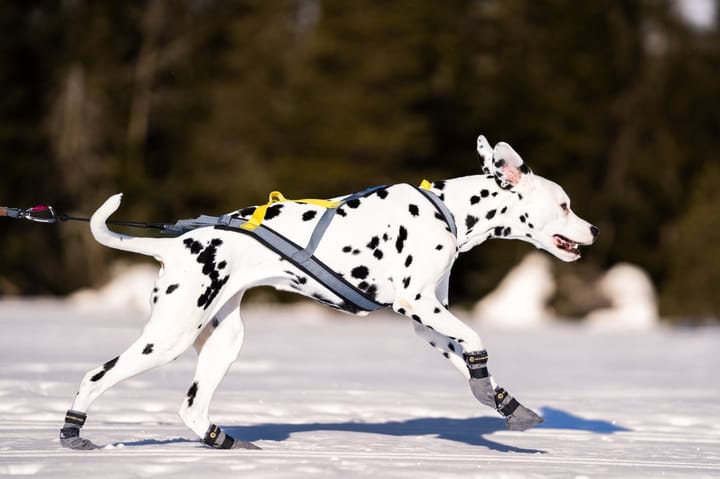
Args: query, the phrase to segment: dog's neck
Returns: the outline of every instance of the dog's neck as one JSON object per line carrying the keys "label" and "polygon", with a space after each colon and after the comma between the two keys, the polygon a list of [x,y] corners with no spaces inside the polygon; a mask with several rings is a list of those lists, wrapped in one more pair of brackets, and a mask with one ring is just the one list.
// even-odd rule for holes
{"label": "dog's neck", "polygon": [[433,182],[430,190],[441,198],[453,215],[457,226],[458,252],[465,252],[493,237],[504,237],[498,228],[505,228],[508,223],[507,213],[521,197],[517,192],[501,188],[497,183],[494,177],[483,175],[474,175],[458,178]]}

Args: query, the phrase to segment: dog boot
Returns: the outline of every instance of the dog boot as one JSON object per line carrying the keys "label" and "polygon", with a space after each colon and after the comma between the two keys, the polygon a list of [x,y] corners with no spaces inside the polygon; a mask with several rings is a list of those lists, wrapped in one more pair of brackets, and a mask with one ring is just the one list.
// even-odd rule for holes
{"label": "dog boot", "polygon": [[75,411],[69,410],[66,415],[64,427],[60,430],[60,442],[63,447],[76,450],[88,450],[99,449],[99,447],[90,441],[80,437],[80,429],[84,424],[86,420],[86,414]]}
{"label": "dog boot", "polygon": [[224,433],[218,426],[211,424],[202,441],[204,444],[217,449],[242,449],[257,450],[262,449],[257,446],[249,442],[239,441]]}
{"label": "dog boot", "polygon": [[502,388],[499,387],[495,390],[494,399],[497,411],[506,418],[506,424],[508,429],[516,431],[523,431],[543,422],[543,418],[538,415],[533,411],[520,404],[516,399],[511,396]]}
{"label": "dog boot", "polygon": [[488,357],[487,352],[485,350],[476,352],[465,353],[464,358],[470,374],[469,384],[472,392],[476,399],[483,404],[493,408],[497,408],[494,397],[494,389],[489,376],[487,365]]}

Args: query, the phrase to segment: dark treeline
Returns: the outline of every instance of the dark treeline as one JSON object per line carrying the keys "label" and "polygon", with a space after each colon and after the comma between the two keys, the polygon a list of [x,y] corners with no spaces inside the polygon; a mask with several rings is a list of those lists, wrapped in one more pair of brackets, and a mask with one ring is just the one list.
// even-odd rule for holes
{"label": "dark treeline", "polygon": [[[587,281],[616,262],[638,263],[650,273],[660,294],[662,314],[674,316],[719,315],[720,297],[714,290],[720,282],[720,163],[716,158],[720,140],[720,41],[717,28],[694,29],[677,13],[675,0],[601,0],[593,1],[447,0],[442,2],[361,0],[351,1],[292,0],[274,1],[169,0],[108,2],[70,1],[4,2],[0,9],[3,40],[0,44],[0,205],[27,206],[48,201],[65,212],[89,214],[108,195],[123,190],[126,199],[118,218],[153,221],[216,214],[265,201],[269,190],[280,189],[290,198],[337,196],[376,184],[418,181],[473,174],[480,169],[473,146],[478,133],[511,143],[535,171],[564,185],[578,213],[601,227],[601,239],[578,264],[557,264],[558,274]],[[95,245],[84,223],[47,227],[10,221],[0,221],[0,294],[65,293],[103,280],[114,253]],[[469,301],[484,295],[532,247],[522,243],[495,241],[468,254],[457,264],[452,284],[454,300]]]}

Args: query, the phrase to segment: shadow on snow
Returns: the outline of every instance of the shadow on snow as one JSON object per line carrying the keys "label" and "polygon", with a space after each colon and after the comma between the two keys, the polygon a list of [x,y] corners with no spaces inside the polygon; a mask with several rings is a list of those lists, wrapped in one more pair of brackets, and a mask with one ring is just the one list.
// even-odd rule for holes
{"label": "shadow on snow", "polygon": [[[342,423],[308,423],[304,424],[272,423],[247,426],[223,427],[226,432],[237,439],[250,442],[265,441],[286,441],[292,434],[309,432],[328,431],[378,434],[397,437],[408,436],[430,436],[474,446],[481,446],[494,451],[534,454],[546,452],[538,449],[527,449],[504,444],[489,439],[485,436],[497,432],[506,430],[504,419],[489,417],[459,419],[447,418],[420,418],[401,421],[390,421],[379,423],[346,422]],[[561,410],[546,406],[540,409],[545,422],[536,427],[544,429],[559,429],[584,431],[601,434],[609,434],[631,430],[607,421],[595,419],[586,419]],[[146,440],[121,443],[127,447],[149,446],[185,442],[197,442],[184,438],[164,440]]]}
{"label": "shadow on snow", "polygon": [[[432,436],[443,439],[503,452],[528,453],[545,453],[541,450],[521,448],[497,442],[484,437],[493,433],[506,430],[504,419],[489,417],[459,419],[447,418],[420,418],[401,421],[391,421],[380,423],[370,423],[348,422],[344,423],[262,424],[244,427],[231,427],[225,429],[229,434],[241,440],[251,442],[267,440],[274,441],[283,441],[288,439],[292,434],[317,431],[334,431],[379,434],[390,436]],[[590,420],[550,407],[542,407],[541,411],[545,421],[540,427],[548,429],[561,429],[582,430],[594,433],[612,433],[630,430],[602,420]]]}

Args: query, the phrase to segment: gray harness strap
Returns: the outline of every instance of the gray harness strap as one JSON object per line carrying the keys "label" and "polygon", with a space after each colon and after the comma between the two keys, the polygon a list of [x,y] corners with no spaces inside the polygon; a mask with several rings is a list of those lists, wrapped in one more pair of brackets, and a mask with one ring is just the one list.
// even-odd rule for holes
{"label": "gray harness strap", "polygon": [[414,187],[427,198],[435,207],[438,211],[443,217],[453,235],[457,237],[457,228],[452,214],[445,204],[437,195],[430,191],[416,186]]}
{"label": "gray harness strap", "polygon": [[[337,208],[327,208],[316,225],[307,245],[303,248],[266,226],[262,224],[252,230],[241,228],[248,220],[225,215],[218,217],[203,215],[193,219],[181,220],[171,225],[165,225],[164,233],[178,235],[200,227],[213,226],[218,229],[233,231],[251,236],[305,272],[346,302],[346,307],[350,306],[356,310],[373,311],[385,308],[390,305],[376,302],[336,273],[330,268],[315,257],[314,254],[337,211]],[[416,187],[436,208],[446,221],[450,230],[456,235],[457,229],[452,215],[443,202],[432,192]],[[350,201],[368,195],[386,186],[379,185],[345,197],[338,208]]]}

